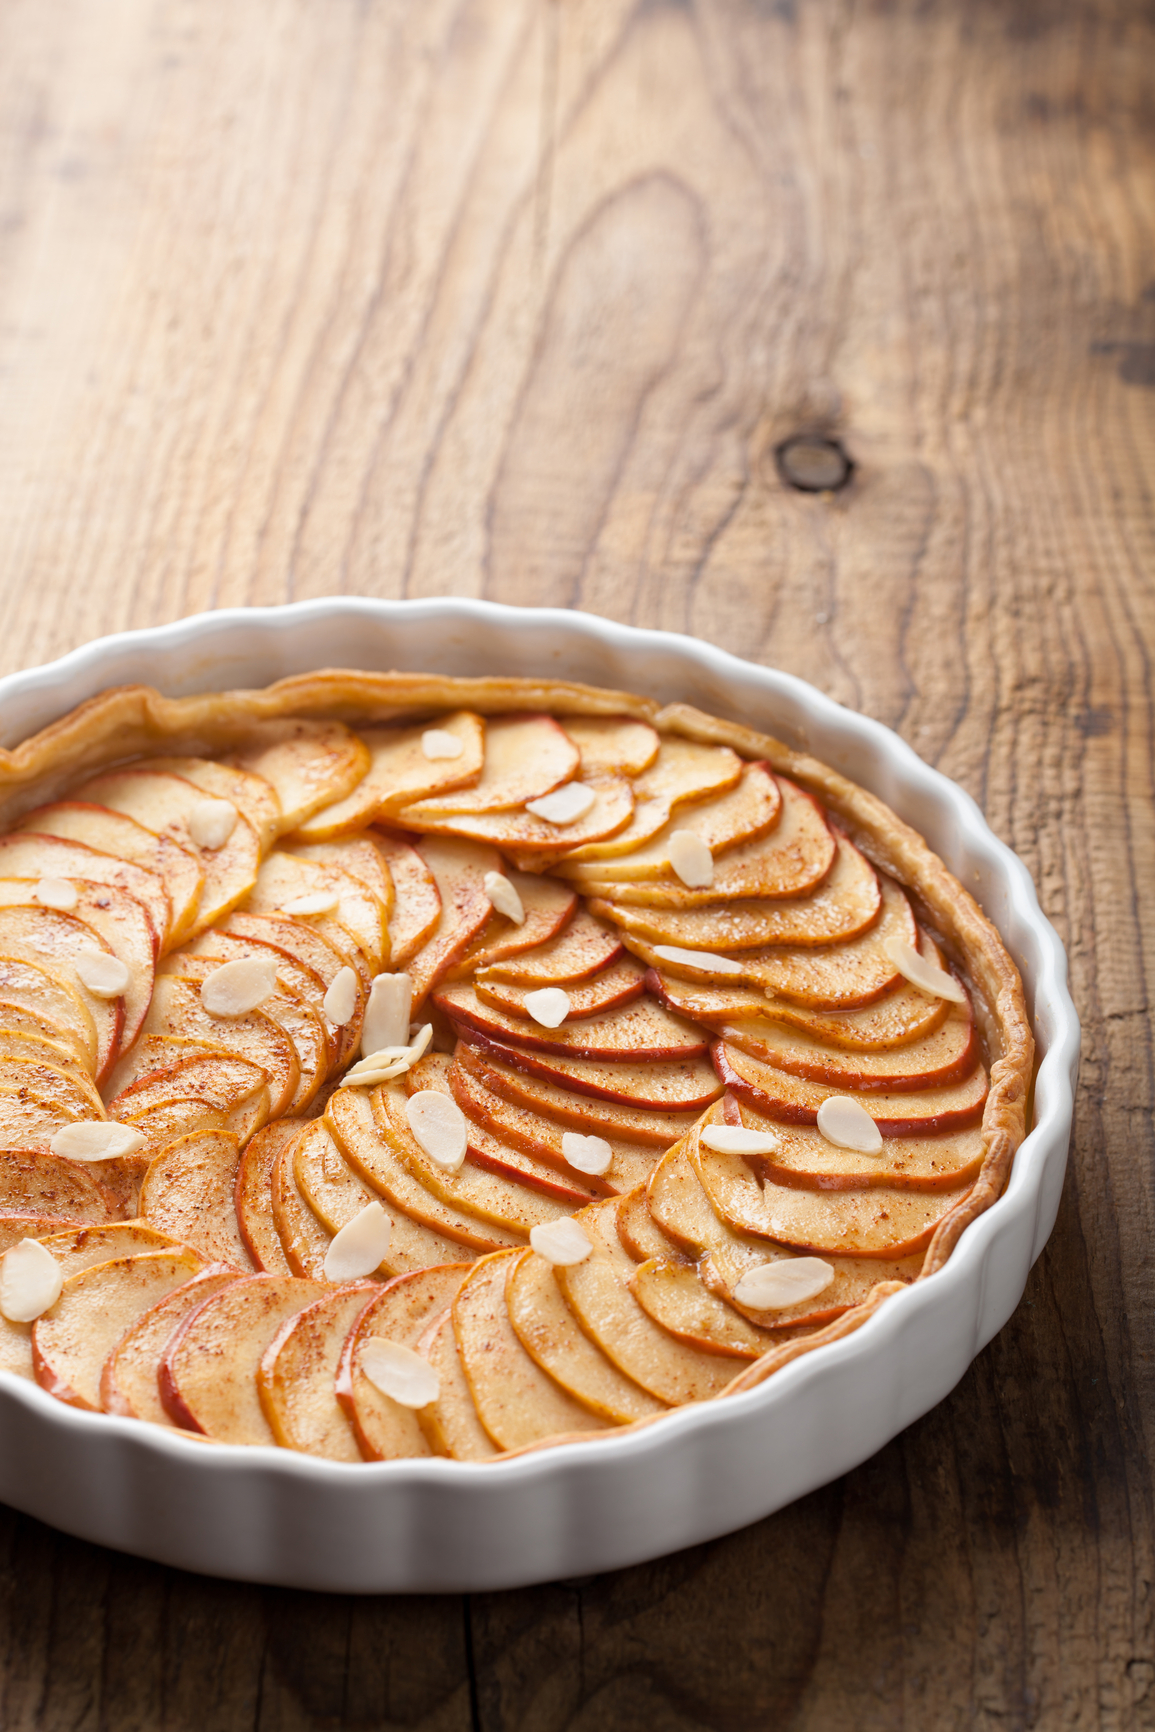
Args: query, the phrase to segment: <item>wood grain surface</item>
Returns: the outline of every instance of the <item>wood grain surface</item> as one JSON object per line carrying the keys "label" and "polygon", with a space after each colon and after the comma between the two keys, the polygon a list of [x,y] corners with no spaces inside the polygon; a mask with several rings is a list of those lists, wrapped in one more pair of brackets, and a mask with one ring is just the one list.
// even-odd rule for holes
{"label": "wood grain surface", "polygon": [[[1155,944],[1152,655],[1155,650],[1155,13],[1136,0],[58,0],[3,0],[0,25],[0,666],[17,669],[104,633],[209,608],[339,593],[484,595],[684,630],[797,674],[891,725],[969,790],[1029,865],[1069,949],[1086,1034],[1076,1143],[1063,1211],[1019,1311],[947,1401],[856,1472],[746,1532],[606,1578],[470,1599],[346,1600],[204,1581],[100,1551],[0,1511],[0,1721],[7,1732],[219,1732],[420,1727],[425,1732],[868,1732],[1155,1727],[1155,1304],[1155,1087],[1149,1011]],[[800,431],[840,439],[855,468],[839,493],[799,493],[780,479],[774,450]]]}

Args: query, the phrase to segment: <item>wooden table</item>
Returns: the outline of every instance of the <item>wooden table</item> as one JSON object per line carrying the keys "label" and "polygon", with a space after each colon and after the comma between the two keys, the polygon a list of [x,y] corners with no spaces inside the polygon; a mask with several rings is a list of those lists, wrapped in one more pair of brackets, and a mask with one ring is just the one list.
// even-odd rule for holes
{"label": "wooden table", "polygon": [[[1153,1079],[1147,983],[1155,961],[1155,810],[1152,806],[1155,300],[1152,116],[1155,19],[1137,0],[651,0],[6,0],[0,27],[0,662],[16,669],[106,632],[210,608],[331,594],[482,595],[684,630],[798,674],[892,726],[969,790],[1029,865],[1069,949],[1086,1032],[1077,1142],[1060,1222],[1016,1315],[947,1401],[854,1474],[732,1538],[606,1578],[462,1600],[343,1600],[194,1579],[69,1540],[8,1512],[0,1522],[0,1721],[8,1732],[283,1732],[324,1727],[569,1732],[1151,1727],[1155,1722],[1155,1506],[1148,1452],[1155,1413]],[[854,468],[841,491],[800,492],[782,480],[775,451],[799,432],[840,441]]]}

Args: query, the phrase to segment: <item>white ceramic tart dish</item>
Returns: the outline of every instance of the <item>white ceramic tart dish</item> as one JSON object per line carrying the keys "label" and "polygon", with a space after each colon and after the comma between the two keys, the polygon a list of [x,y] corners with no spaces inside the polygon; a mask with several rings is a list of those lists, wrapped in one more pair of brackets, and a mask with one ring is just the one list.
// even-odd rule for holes
{"label": "white ceramic tart dish", "polygon": [[215,615],[103,641],[0,686],[0,1468],[0,1498],[78,1535],[195,1571],[353,1592],[492,1589],[623,1566],[741,1527],[860,1462],[945,1395],[1012,1311],[1055,1219],[1066,1156],[1079,1039],[1060,947],[1021,864],[988,830],[972,801],[893,736],[799,682],[692,641],[568,614],[469,603],[333,601]]}

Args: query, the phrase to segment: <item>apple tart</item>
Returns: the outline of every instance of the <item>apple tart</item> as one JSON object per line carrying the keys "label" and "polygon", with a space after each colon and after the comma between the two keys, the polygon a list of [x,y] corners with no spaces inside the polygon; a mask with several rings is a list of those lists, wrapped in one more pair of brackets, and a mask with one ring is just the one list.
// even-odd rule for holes
{"label": "apple tart", "polygon": [[227,1443],[272,1444],[346,1462],[438,1455],[469,1462],[658,1421],[673,1408],[751,1388],[788,1361],[858,1327],[891,1295],[941,1268],[965,1225],[999,1196],[1024,1129],[1033,1050],[1018,974],[997,933],[941,860],[875,796],[780,742],[689,708],[574,684],[328,671],[253,690],[170,700],[139,686],[108,691],[0,759],[0,1364],[66,1402]]}

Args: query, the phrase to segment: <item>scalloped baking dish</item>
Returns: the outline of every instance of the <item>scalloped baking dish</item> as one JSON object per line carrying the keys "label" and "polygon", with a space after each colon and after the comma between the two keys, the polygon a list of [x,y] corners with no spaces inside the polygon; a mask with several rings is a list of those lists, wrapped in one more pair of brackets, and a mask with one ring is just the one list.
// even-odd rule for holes
{"label": "scalloped baking dish", "polygon": [[448,599],[397,603],[335,598],[276,608],[223,611],[97,641],[51,664],[0,679],[0,743],[11,746],[107,686],[143,681],[172,696],[255,685],[325,666],[574,679],[687,702],[800,746],[882,797],[932,845],[992,918],[1022,972],[1040,1056],[1030,1129],[1002,1198],[968,1227],[942,1271],[890,1298],[858,1332],[792,1362],[752,1392],[674,1412],[660,1424],[616,1439],[574,1444],[483,1467],[434,1459],[348,1466],[270,1449],[211,1446],[128,1420],[77,1411],[21,1380],[0,1376],[0,1499],[88,1540],[198,1572],[309,1589],[365,1593],[487,1590],[608,1571],[710,1539],[759,1519],[860,1463],[945,1396],[1012,1313],[1056,1217],[1066,1162],[1079,1050],[1079,1023],[1066,986],[1066,956],[1020,860],[992,834],[973,800],[881,724],[850,712],[794,676],[749,664],[689,637],[633,629],[583,614]]}

